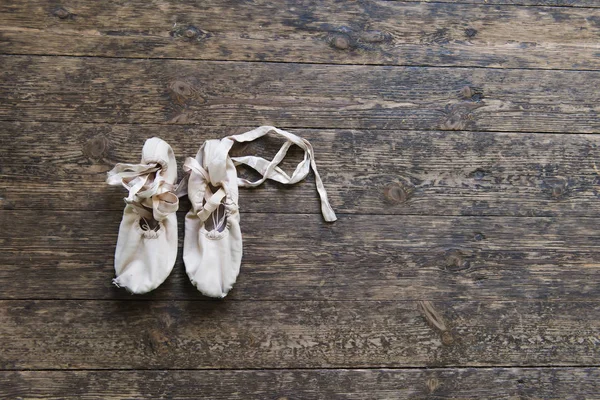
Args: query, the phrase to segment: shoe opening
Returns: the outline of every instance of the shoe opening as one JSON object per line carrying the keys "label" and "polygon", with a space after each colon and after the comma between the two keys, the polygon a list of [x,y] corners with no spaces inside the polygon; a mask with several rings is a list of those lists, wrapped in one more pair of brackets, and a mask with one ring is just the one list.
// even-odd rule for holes
{"label": "shoe opening", "polygon": [[[204,225],[205,229],[209,232],[213,231],[222,232],[225,230],[227,223],[227,217],[226,213],[225,202],[226,198],[224,197],[221,202],[205,221]],[[208,185],[212,193],[216,193],[218,190],[218,188],[212,185]],[[206,200],[204,200],[203,204],[206,204]]]}
{"label": "shoe opening", "polygon": [[[140,217],[139,222],[140,226],[143,231],[150,232],[158,232],[160,228],[160,222],[155,220],[153,217]],[[150,210],[151,214],[152,210]]]}

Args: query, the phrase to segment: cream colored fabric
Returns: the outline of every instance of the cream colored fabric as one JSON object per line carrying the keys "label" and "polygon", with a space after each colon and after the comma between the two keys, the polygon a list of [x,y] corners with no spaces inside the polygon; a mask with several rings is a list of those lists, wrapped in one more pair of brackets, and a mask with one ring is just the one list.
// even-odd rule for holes
{"label": "cream colored fabric", "polygon": [[[242,256],[242,237],[239,225],[240,217],[238,210],[238,186],[247,187],[256,187],[269,178],[284,184],[294,184],[304,179],[312,168],[315,175],[316,186],[321,200],[321,209],[325,220],[331,222],[337,219],[328,201],[326,191],[316,168],[313,149],[308,141],[288,132],[269,126],[263,126],[243,134],[230,136],[220,140],[209,140],[200,149],[196,157],[187,159],[183,170],[188,174],[180,188],[185,188],[187,178],[187,192],[193,207],[186,216],[184,247],[183,256],[188,276],[202,294],[212,297],[225,297],[234,284],[239,273]],[[247,142],[255,140],[269,133],[274,132],[287,140],[272,161],[256,156],[230,157],[228,153],[235,142]],[[282,161],[290,147],[295,144],[305,151],[304,158],[290,177],[277,165]],[[254,169],[261,174],[262,178],[254,182],[238,178],[235,165],[244,164]],[[207,221],[212,218],[211,229],[207,229]]]}
{"label": "cream colored fabric", "polygon": [[[143,145],[141,164],[117,164],[108,174],[107,183],[111,185],[123,185],[129,193],[125,200],[126,204],[120,226],[115,255],[115,268],[116,278],[112,281],[117,286],[126,288],[130,292],[138,294],[146,293],[161,285],[170,273],[175,263],[178,241],[176,213],[178,206],[178,197],[172,192],[177,178],[177,170],[176,161],[171,147],[164,141],[158,138],[150,138]],[[158,227],[152,229],[156,222]]]}
{"label": "cream colored fabric", "polygon": [[[187,192],[193,208],[186,214],[183,257],[187,273],[191,281],[202,294],[212,297],[224,297],[234,284],[239,273],[242,255],[242,238],[239,224],[240,218],[237,205],[238,201],[237,174],[234,164],[229,157],[225,157],[222,163],[214,164],[213,160],[220,157],[221,146],[219,140],[209,140],[203,144],[195,158],[188,158],[184,165],[184,171],[189,173]],[[212,227],[224,226],[222,230],[216,229],[206,230],[206,221],[215,216]],[[213,194],[210,185],[218,189]],[[217,182],[212,175],[221,177]]]}

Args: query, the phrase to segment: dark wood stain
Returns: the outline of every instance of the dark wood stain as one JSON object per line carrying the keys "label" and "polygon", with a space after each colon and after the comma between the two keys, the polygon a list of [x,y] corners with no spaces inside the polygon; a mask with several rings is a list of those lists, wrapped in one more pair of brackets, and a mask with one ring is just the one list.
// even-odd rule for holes
{"label": "dark wood stain", "polygon": [[154,7],[141,0],[130,1],[125,8],[121,3],[76,1],[53,7],[43,0],[33,0],[26,2],[14,2],[0,14],[0,31],[3,51],[12,54],[48,54],[148,58],[169,58],[217,60],[339,63],[343,64],[438,65],[509,68],[578,69],[597,69],[596,49],[586,44],[597,41],[600,25],[589,23],[600,16],[598,0],[445,0],[433,2],[401,1],[339,1],[313,2],[305,0],[270,0],[226,2],[215,0],[192,2],[164,1]]}
{"label": "dark wood stain", "polygon": [[[0,118],[5,120],[112,123],[187,124],[203,126],[253,126],[259,124],[274,124],[287,127],[370,129],[452,130],[526,132],[593,133],[600,129],[600,120],[597,116],[597,94],[595,89],[600,83],[600,71],[541,71],[527,70],[422,68],[274,63],[215,62],[176,60],[135,60],[96,58],[0,56],[0,74],[9,85],[2,88],[5,94],[0,100]],[[550,97],[553,102],[542,101]]]}
{"label": "dark wood stain", "polygon": [[[396,300],[401,301],[459,299],[528,301],[534,299],[552,301],[579,301],[597,297],[600,293],[599,279],[595,266],[600,249],[594,234],[596,221],[592,218],[520,217],[463,217],[380,215],[346,215],[333,225],[323,225],[320,215],[253,213],[242,213],[242,230],[244,237],[244,256],[241,276],[228,300],[288,300]],[[0,277],[0,291],[5,299],[109,299],[132,300],[137,298],[111,285],[113,255],[122,211],[55,211],[4,210],[0,215],[1,226],[13,226],[10,230],[0,231],[0,243],[3,247],[3,273]],[[189,282],[185,273],[180,251],[172,276],[158,289],[143,299],[204,300]],[[179,237],[183,240],[184,214],[188,205],[179,215]]]}
{"label": "dark wood stain", "polygon": [[[595,217],[600,211],[598,185],[600,174],[594,160],[600,160],[600,138],[595,135],[565,134],[456,132],[387,130],[296,129],[292,130],[311,141],[334,208],[340,213],[361,214],[498,216]],[[204,140],[245,132],[252,127],[218,127],[137,125],[36,122],[0,122],[0,140],[4,146],[0,156],[0,195],[17,209],[30,210],[122,210],[122,191],[104,185],[105,174],[115,163],[137,161],[145,138],[158,136],[172,144],[180,166],[186,158],[195,154]],[[241,190],[242,212],[294,212],[317,214],[319,210],[312,179],[307,182],[290,187],[268,182],[256,190]],[[264,146],[239,148],[237,155],[253,153],[272,158],[282,142],[275,140]],[[170,91],[184,102],[197,95],[196,88],[184,82],[174,85],[172,80]],[[290,162],[285,171],[293,170],[296,165]]]}
{"label": "dark wood stain", "polygon": [[[532,399],[596,398],[600,392],[600,306],[600,245],[597,239],[600,204],[599,67],[600,5],[597,0],[347,0],[120,1],[112,2],[33,0],[0,4],[0,398],[387,399],[391,398]],[[186,277],[181,252],[188,200],[182,199],[178,215],[180,250],[173,273],[158,290],[135,297],[111,285],[114,251],[123,205],[123,190],[105,185],[106,172],[117,162],[137,162],[144,140],[155,135],[171,143],[180,166],[205,140],[241,133],[264,123],[296,132],[313,143],[320,172],[339,220],[333,224],[323,223],[312,177],[290,188],[270,181],[255,190],[239,190],[245,254],[238,283],[225,300],[203,298]],[[236,155],[257,154],[272,159],[282,141],[270,138],[233,148]],[[293,147],[281,168],[292,172],[303,153]]]}
{"label": "dark wood stain", "polygon": [[547,399],[569,397],[576,398],[597,392],[600,370],[593,367],[575,369],[566,367],[540,368],[467,368],[448,369],[361,369],[263,370],[235,370],[155,371],[151,370],[121,371],[0,371],[0,379],[5,382],[4,391],[0,393],[16,397],[41,397],[45,396],[76,399],[95,396],[107,398],[143,398],[156,397],[157,393],[173,399],[185,399],[202,397],[206,393],[210,393],[210,398],[220,400],[263,400],[267,392],[275,399],[327,399],[340,400],[347,399],[370,400],[374,398],[389,398],[391,392],[397,398],[447,398],[476,399],[496,397],[500,394],[516,398],[538,397]]}
{"label": "dark wood stain", "polygon": [[[558,362],[571,365],[593,363],[600,354],[595,338],[600,327],[599,309],[594,301],[580,302],[445,301],[434,304],[436,309],[443,310],[443,323],[435,309],[425,316],[414,302],[368,301],[333,302],[329,301],[246,301],[242,302],[138,301],[119,302],[107,301],[2,301],[0,309],[0,342],[3,349],[2,370],[35,369],[174,369],[319,368],[381,367],[385,368],[454,366],[458,363],[471,364],[527,366],[534,362],[539,366],[551,366]],[[166,318],[173,320],[169,328],[158,322]],[[33,302],[34,308],[26,309]],[[587,318],[580,318],[585,311]]]}

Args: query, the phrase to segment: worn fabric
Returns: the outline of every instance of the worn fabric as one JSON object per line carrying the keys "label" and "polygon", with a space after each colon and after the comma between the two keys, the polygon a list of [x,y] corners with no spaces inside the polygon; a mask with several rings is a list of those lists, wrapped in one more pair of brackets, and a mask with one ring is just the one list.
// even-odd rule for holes
{"label": "worn fabric", "polygon": [[[187,187],[187,191],[192,207],[186,216],[185,225],[184,253],[183,255],[186,271],[191,281],[205,296],[224,298],[235,283],[240,270],[242,255],[242,237],[240,227],[240,215],[238,211],[238,187],[257,187],[269,178],[283,184],[293,184],[305,179],[312,167],[315,176],[316,186],[321,202],[321,210],[325,221],[332,222],[337,219],[329,203],[323,183],[316,167],[313,148],[308,141],[288,132],[269,126],[263,126],[243,134],[230,136],[220,140],[209,140],[200,149],[195,158],[187,158],[183,170],[188,174],[180,188]],[[255,156],[230,157],[229,152],[235,142],[251,142],[271,132],[287,139],[272,161]],[[285,157],[289,148],[294,145],[301,147],[304,151],[304,158],[290,176],[278,166]],[[263,177],[254,182],[238,178],[235,166],[243,164],[257,171]]]}
{"label": "worn fabric", "polygon": [[115,255],[115,275],[114,284],[136,294],[147,293],[162,284],[171,272],[176,259],[178,240],[176,212],[179,204],[178,198],[173,191],[177,178],[177,165],[172,149],[166,142],[158,138],[151,138],[146,141],[142,150],[141,164],[117,164],[108,174],[107,183],[111,185],[121,185],[128,190],[128,196],[124,199],[126,204],[120,226]]}

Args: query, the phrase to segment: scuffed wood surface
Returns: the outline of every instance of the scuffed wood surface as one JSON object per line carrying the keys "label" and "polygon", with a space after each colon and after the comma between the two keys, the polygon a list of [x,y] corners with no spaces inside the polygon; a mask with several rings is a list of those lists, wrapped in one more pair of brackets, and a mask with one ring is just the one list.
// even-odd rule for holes
{"label": "scuffed wood surface", "polygon": [[0,301],[0,369],[104,369],[303,368],[477,366],[553,366],[596,363],[600,354],[600,310],[595,302],[470,302],[448,301],[429,304],[429,308],[445,321],[445,330],[439,330],[415,302],[294,302],[257,301],[253,302],[218,301],[209,302],[153,301],[117,302],[113,301]]}
{"label": "scuffed wood surface", "polygon": [[446,368],[431,370],[416,369],[294,370],[150,371],[30,371],[0,372],[0,381],[7,382],[4,387],[0,386],[0,396],[29,398],[92,399],[114,399],[151,398],[161,394],[171,399],[262,400],[266,398],[283,399],[363,400],[409,398],[462,399],[498,399],[515,398],[572,399],[583,398],[599,391],[600,373],[598,368]]}
{"label": "scuffed wood surface", "polygon": [[[0,386],[0,398],[82,398],[341,399],[454,398],[476,399],[539,398],[581,399],[598,397],[600,346],[598,207],[600,79],[600,4],[595,0],[532,0],[342,1],[278,0],[182,2],[171,0],[93,2],[27,0],[0,4]],[[173,274],[156,292],[135,297],[111,285],[114,251],[124,192],[104,184],[105,173],[117,162],[137,162],[144,139],[159,135],[173,145],[179,162],[195,153],[203,140],[238,133],[263,124],[276,125],[307,137],[315,146],[318,166],[340,220],[333,225],[322,222],[312,177],[293,188],[271,183],[241,193],[244,258],[238,283],[226,300],[214,301],[201,296],[189,282],[179,253]],[[237,154],[275,154],[277,139],[234,149]],[[302,153],[293,150],[283,169],[292,170]],[[180,249],[187,201],[179,209]]]}
{"label": "scuffed wood surface", "polygon": [[283,127],[321,128],[451,130],[528,132],[594,133],[600,130],[600,120],[597,115],[600,110],[600,71],[568,71],[508,70],[476,68],[424,68],[267,63],[221,62],[174,60],[144,60],[68,57],[0,56],[0,119],[21,121],[171,124],[193,124],[203,126],[254,126],[265,124]]}
{"label": "scuffed wood surface", "polygon": [[[600,214],[599,189],[600,136],[515,133],[495,134],[476,132],[449,132],[314,130],[301,129],[294,132],[310,140],[315,148],[317,163],[333,206],[337,213],[367,214],[536,216],[578,216],[595,217]],[[159,126],[0,122],[0,142],[4,143],[0,158],[0,209],[111,210],[123,210],[124,190],[105,185],[105,173],[118,162],[138,162],[144,141],[149,137],[158,136],[168,141],[173,147],[180,166],[186,157],[193,156],[204,140],[243,132],[251,128]],[[243,212],[308,213],[319,214],[320,210],[312,175],[304,182],[290,187],[268,182],[255,190],[241,190],[240,201]],[[279,138],[268,138],[245,147],[234,147],[234,154],[258,154],[272,158],[282,142]],[[292,148],[283,168],[292,172],[302,156],[299,148]],[[180,210],[187,211],[189,204],[183,201]]]}
{"label": "scuffed wood surface", "polygon": [[[334,224],[324,223],[320,215],[276,214],[242,214],[241,223],[244,240],[244,255],[240,278],[228,300],[328,300],[424,300],[428,299],[501,300],[505,299],[566,301],[596,299],[600,293],[599,257],[600,243],[597,239],[597,218],[547,218],[344,215]],[[0,272],[0,292],[3,299],[117,299],[134,300],[138,298],[111,285],[114,251],[121,216],[120,212],[63,211],[5,211],[0,213],[0,226],[12,226],[0,232],[0,241],[3,253]],[[182,263],[180,243],[178,261],[172,275],[162,287],[144,298],[205,300],[189,282]],[[183,238],[183,214],[179,214],[180,242]]]}
{"label": "scuffed wood surface", "polygon": [[[473,4],[433,2],[418,3],[397,1],[319,2],[308,0],[266,0],[239,2],[214,0],[197,3],[172,1],[132,1],[92,2],[85,0],[69,0],[60,4],[38,0],[0,4],[0,52],[14,54],[62,55],[219,60],[365,64],[459,66],[561,69],[597,69],[599,61],[597,40],[600,33],[600,10],[592,8],[558,7],[525,7],[501,6],[480,0]],[[599,5],[592,2],[567,2],[582,6]],[[556,1],[537,1],[543,5],[553,5]]]}
{"label": "scuffed wood surface", "polygon": [[[575,7],[599,8],[600,4],[595,0],[425,0],[425,2],[431,2],[463,4],[473,4],[504,5],[527,6],[566,7],[564,8]],[[421,2],[424,0],[390,0],[388,1],[417,2]]]}

